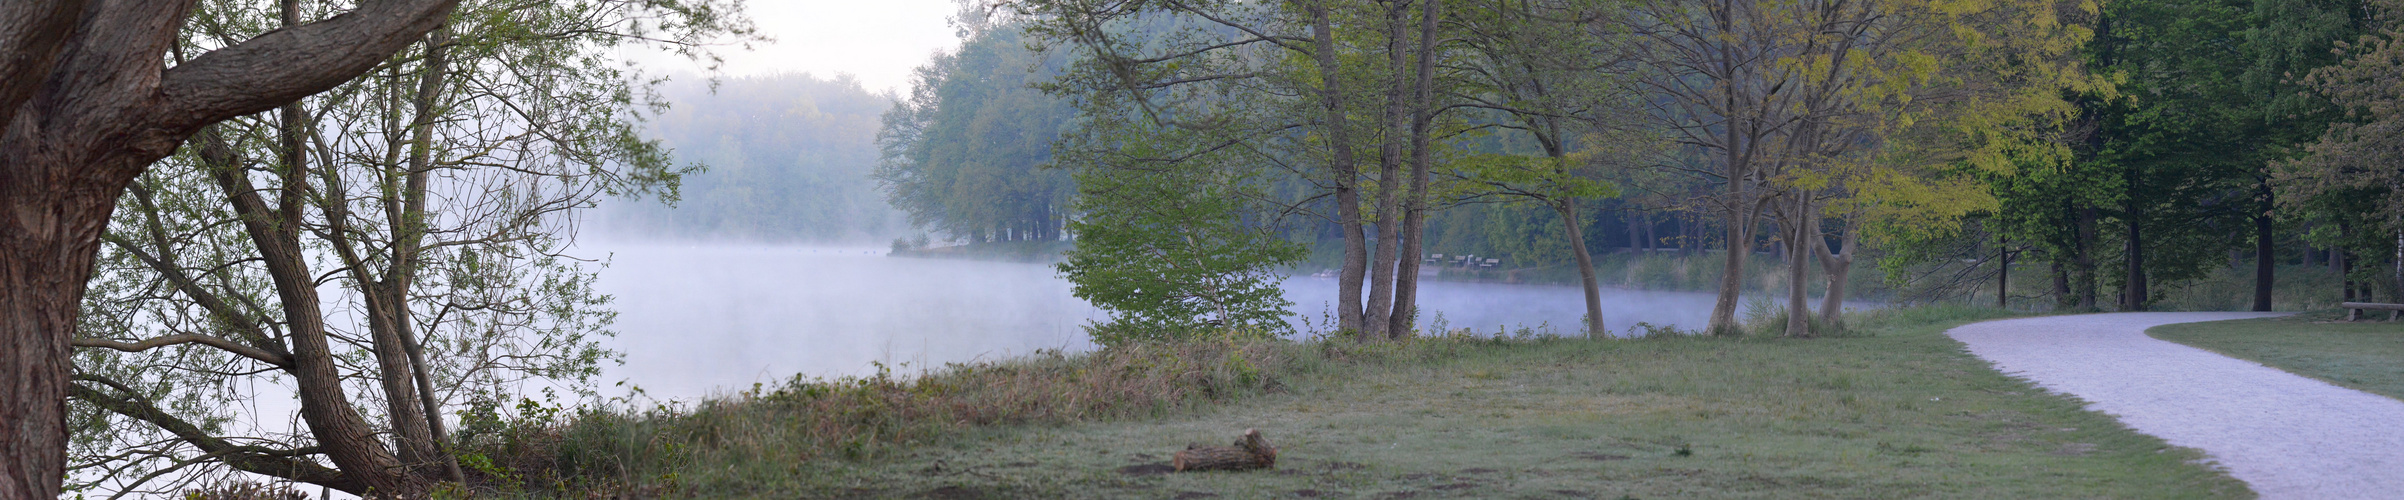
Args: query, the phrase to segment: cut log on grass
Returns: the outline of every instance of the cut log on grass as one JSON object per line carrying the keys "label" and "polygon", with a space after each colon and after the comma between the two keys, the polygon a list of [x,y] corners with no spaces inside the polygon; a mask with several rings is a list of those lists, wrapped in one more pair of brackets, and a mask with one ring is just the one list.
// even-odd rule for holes
{"label": "cut log on grass", "polygon": [[1175,471],[1244,470],[1274,468],[1277,449],[1265,440],[1257,429],[1249,429],[1230,447],[1206,446],[1194,444],[1174,455],[1173,464]]}

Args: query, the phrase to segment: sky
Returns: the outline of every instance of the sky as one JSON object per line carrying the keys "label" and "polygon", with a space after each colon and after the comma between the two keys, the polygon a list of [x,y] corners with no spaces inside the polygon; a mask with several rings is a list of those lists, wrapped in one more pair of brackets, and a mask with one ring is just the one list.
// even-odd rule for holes
{"label": "sky", "polygon": [[[715,49],[725,62],[718,73],[729,78],[786,73],[808,73],[824,77],[847,74],[857,77],[872,93],[892,90],[906,95],[912,70],[935,52],[955,48],[959,39],[947,19],[960,10],[954,0],[746,0],[747,11],[759,33],[774,40],[753,44],[749,51],[734,45]],[[662,53],[639,51],[627,55],[655,73],[702,73],[701,65]]]}

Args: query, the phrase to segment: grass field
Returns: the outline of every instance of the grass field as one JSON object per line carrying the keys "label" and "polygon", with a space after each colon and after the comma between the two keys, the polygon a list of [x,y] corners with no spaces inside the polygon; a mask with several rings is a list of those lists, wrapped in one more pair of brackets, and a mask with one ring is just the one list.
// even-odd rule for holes
{"label": "grass field", "polygon": [[[2106,416],[2082,411],[2079,403],[1996,373],[1941,333],[1947,327],[2001,312],[1952,309],[1891,311],[1855,320],[1863,336],[1813,340],[1682,337],[1599,341],[1578,339],[1427,339],[1401,344],[1362,345],[1345,342],[1285,344],[1209,363],[1240,363],[1245,383],[1228,385],[1223,368],[1203,381],[1231,388],[1200,391],[1204,404],[1178,406],[1156,399],[1131,404],[1171,410],[951,426],[866,453],[842,454],[785,429],[803,425],[768,409],[769,396],[746,396],[713,410],[583,419],[554,435],[573,436],[551,450],[614,450],[624,462],[606,481],[638,492],[720,498],[2250,498],[2243,484],[2193,462],[2198,454],[2125,429]],[[1168,456],[1192,442],[1225,444],[1247,428],[1257,428],[1282,449],[1276,471],[1166,474]],[[593,477],[572,475],[551,485],[594,484]],[[607,432],[591,431],[595,421],[618,422]]]}
{"label": "grass field", "polygon": [[[2156,338],[2198,347],[2364,391],[2404,399],[2404,322],[2371,321],[2343,322],[2344,311],[2315,311],[2286,317],[2167,325],[2153,328],[2148,333]],[[2366,317],[2386,319],[2386,312],[2374,311]]]}

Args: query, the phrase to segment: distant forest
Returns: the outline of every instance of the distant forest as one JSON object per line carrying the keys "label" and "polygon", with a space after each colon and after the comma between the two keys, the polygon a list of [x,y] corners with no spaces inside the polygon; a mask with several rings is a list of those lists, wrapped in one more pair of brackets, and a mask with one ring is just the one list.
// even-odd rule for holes
{"label": "distant forest", "polygon": [[605,232],[675,238],[826,242],[871,242],[905,233],[908,229],[901,215],[887,204],[870,176],[879,156],[874,142],[881,116],[892,106],[894,99],[868,91],[851,76],[823,78],[807,74],[720,79],[713,90],[708,81],[696,78],[676,81],[660,88],[672,107],[649,122],[648,133],[669,148],[678,162],[705,165],[704,170],[684,176],[680,200],[672,208],[650,200],[605,204],[597,217]]}

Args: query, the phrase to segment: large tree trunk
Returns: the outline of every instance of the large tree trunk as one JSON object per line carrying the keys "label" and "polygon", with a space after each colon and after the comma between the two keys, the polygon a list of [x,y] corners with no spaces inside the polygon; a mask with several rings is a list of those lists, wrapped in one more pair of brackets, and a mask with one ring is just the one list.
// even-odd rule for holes
{"label": "large tree trunk", "polygon": [[[389,0],[362,3],[349,14],[263,34],[167,68],[166,59],[195,0],[102,3],[68,0],[14,0],[0,6],[0,92],[0,211],[0,298],[0,405],[0,495],[0,500],[48,500],[60,495],[66,439],[64,416],[69,349],[84,288],[116,198],[152,162],[167,155],[203,126],[236,116],[267,110],[334,86],[368,70],[443,20],[458,0]],[[359,457],[330,454],[339,461]]]}
{"label": "large tree trunk", "polygon": [[[69,335],[75,328],[86,277],[90,275],[98,242],[95,236],[105,226],[116,199],[116,186],[91,186],[58,193],[45,188],[78,173],[71,170],[31,169],[7,165],[0,170],[0,231],[0,295],[0,477],[0,500],[57,499],[64,466],[67,433],[64,424],[69,371]],[[0,149],[0,157],[18,161],[26,152]]]}
{"label": "large tree trunk", "polygon": [[1435,32],[1442,2],[1437,0],[1423,0],[1424,8],[1418,47],[1415,108],[1411,133],[1412,148],[1411,185],[1406,201],[1401,248],[1402,263],[1398,272],[1392,324],[1388,327],[1389,337],[1398,338],[1411,334],[1416,328],[1416,296],[1421,258],[1424,253],[1425,216],[1428,209],[1429,177],[1431,173],[1431,136],[1435,109],[1433,88]]}
{"label": "large tree trunk", "polygon": [[1346,115],[1345,85],[1341,80],[1342,71],[1335,56],[1336,50],[1328,3],[1324,0],[1310,4],[1315,61],[1321,73],[1320,97],[1324,108],[1327,139],[1330,148],[1335,199],[1340,230],[1344,239],[1344,259],[1340,270],[1336,311],[1339,331],[1359,333],[1363,329],[1362,287],[1367,268],[1366,236],[1363,231],[1357,187],[1359,180]]}

